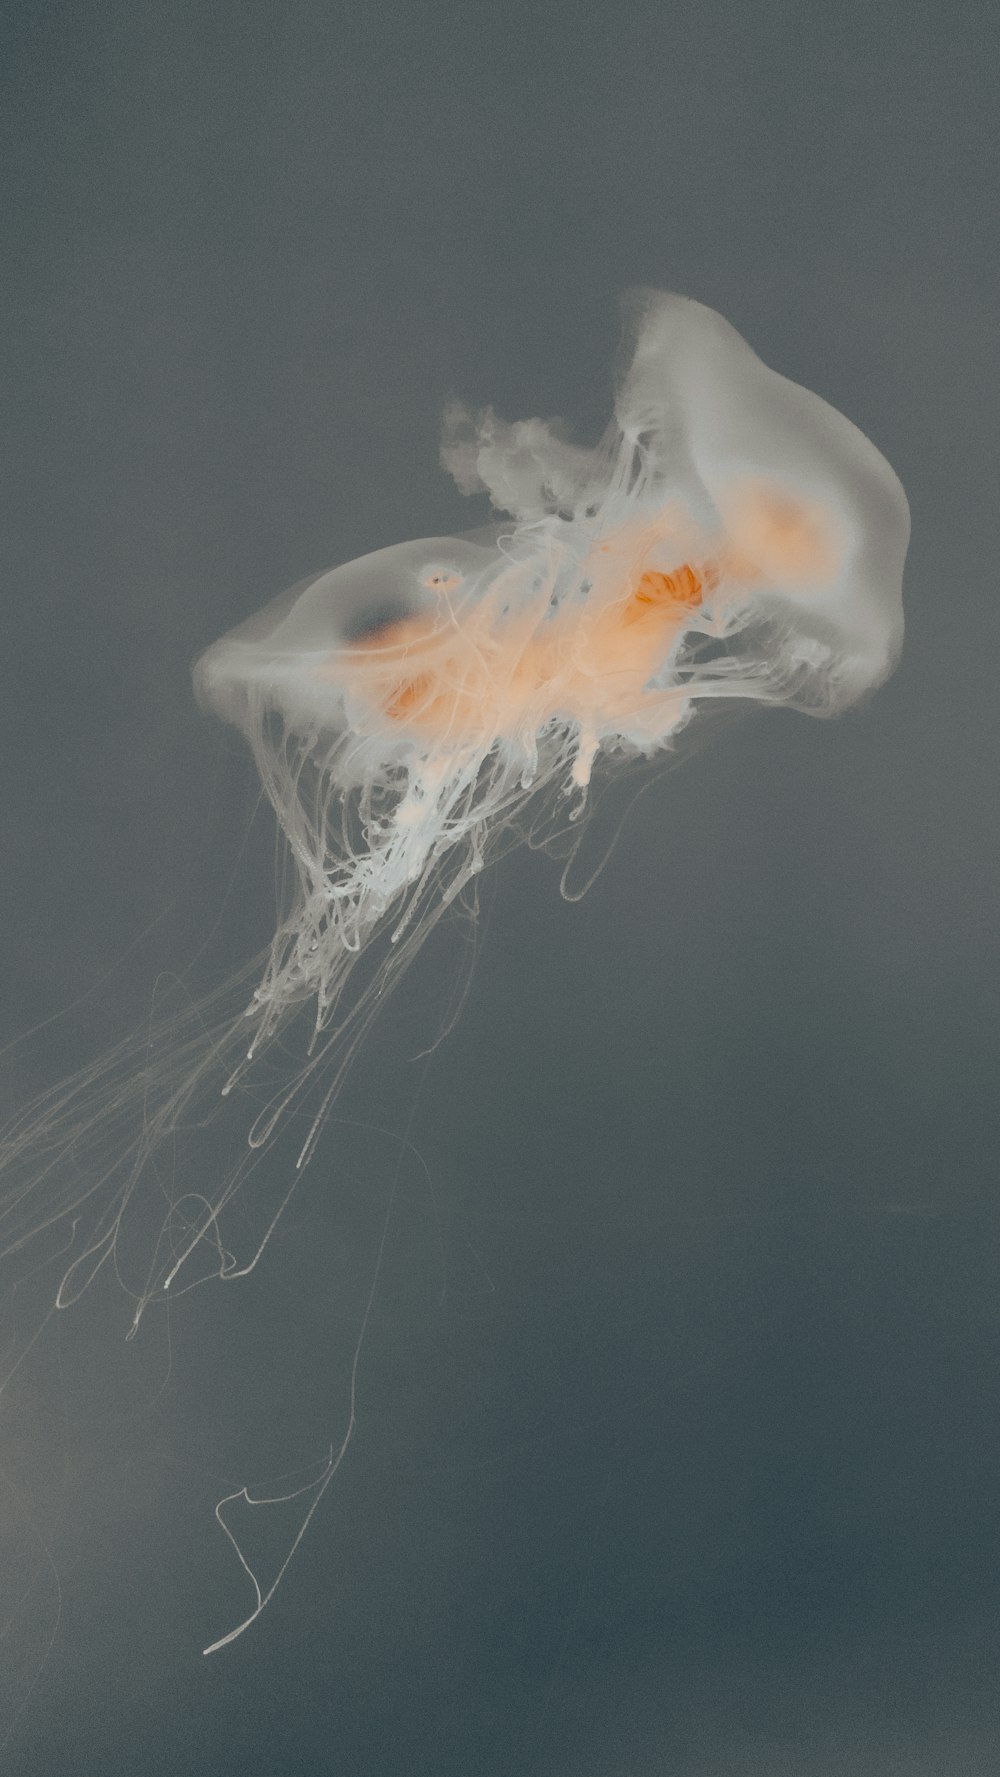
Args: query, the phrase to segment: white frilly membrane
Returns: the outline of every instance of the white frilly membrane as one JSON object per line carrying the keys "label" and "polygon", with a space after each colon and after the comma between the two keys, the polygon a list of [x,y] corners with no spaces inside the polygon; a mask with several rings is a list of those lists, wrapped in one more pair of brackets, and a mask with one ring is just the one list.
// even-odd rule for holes
{"label": "white frilly membrane", "polygon": [[[442,461],[464,493],[488,492],[498,520],[488,531],[396,544],[302,583],[208,649],[194,668],[198,700],[244,733],[288,847],[287,890],[264,966],[172,1019],[122,1046],[27,1108],[3,1134],[0,1244],[8,1256],[50,1230],[67,1254],[56,1305],[71,1304],[110,1259],[128,1279],[119,1249],[138,1202],[153,1200],[159,1232],[132,1292],[132,1331],[151,1300],[215,1277],[241,1277],[256,1264],[296,1179],[279,1180],[260,1234],[241,1257],[229,1248],[225,1211],[294,1107],[297,1171],[308,1162],[358,1043],[429,931],[501,847],[575,822],[586,812],[593,773],[664,752],[703,706],[723,698],[792,706],[819,716],[840,712],[890,672],[902,640],[901,583],[910,520],[901,484],[873,444],[823,400],[767,368],[727,321],[692,300],[642,290],[626,299],[631,348],[608,433],[594,450],[575,447],[540,419],[506,425],[490,411],[447,410]],[[247,1111],[244,1156],[213,1188],[167,1185],[156,1156],[213,1116],[221,1093]],[[344,1447],[304,1490],[303,1531]],[[239,1635],[270,1598],[243,1561],[256,1592],[251,1615],[213,1648]],[[243,1556],[221,1502],[219,1520]]]}

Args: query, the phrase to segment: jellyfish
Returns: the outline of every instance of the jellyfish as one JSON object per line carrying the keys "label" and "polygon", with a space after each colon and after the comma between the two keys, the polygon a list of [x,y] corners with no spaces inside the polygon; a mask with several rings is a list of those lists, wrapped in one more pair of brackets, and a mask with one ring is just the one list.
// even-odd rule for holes
{"label": "jellyfish", "polygon": [[[507,426],[492,413],[448,409],[442,459],[464,492],[487,491],[501,522],[489,530],[391,545],[298,586],[207,650],[194,669],[198,699],[244,733],[294,860],[295,890],[253,997],[253,1038],[236,1078],[304,1000],[314,1008],[314,1039],[327,1067],[330,1029],[342,1036],[345,981],[384,927],[400,958],[482,867],[499,838],[540,806],[575,797],[582,813],[595,765],[661,752],[711,699],[748,699],[828,715],[844,708],[887,676],[899,648],[908,509],[898,478],[872,444],[826,402],[767,368],[731,326],[705,306],[678,296],[641,292],[630,299],[635,344],[608,434],[595,450],[578,449],[537,419]],[[300,1158],[306,1159],[337,1085],[335,1069]]]}
{"label": "jellyfish", "polygon": [[[910,522],[899,479],[873,444],[826,401],[770,369],[719,314],[685,297],[642,290],[627,299],[628,355],[608,432],[594,449],[568,443],[561,426],[448,407],[441,460],[464,494],[489,494],[494,522],[475,531],[394,544],[301,582],[206,650],[193,669],[198,702],[245,737],[282,834],[288,862],[272,943],[247,972],[156,1032],[155,1041],[123,1046],[28,1108],[5,1133],[0,1151],[0,1253],[10,1255],[52,1228],[66,1230],[56,1306],[67,1307],[120,1252],[129,1218],[145,1192],[164,1200],[156,1155],[225,1099],[247,1113],[242,1159],[215,1185],[177,1188],[132,1288],[131,1333],[152,1301],[215,1277],[242,1277],[258,1262],[297,1177],[312,1156],[361,1040],[434,925],[472,894],[477,874],[504,848],[553,824],[583,830],[597,780],[669,751],[700,713],[734,700],[833,716],[872,690],[891,672],[902,640],[901,582]],[[250,1252],[237,1253],[226,1234],[226,1208],[287,1122],[296,1128],[294,1163]]]}

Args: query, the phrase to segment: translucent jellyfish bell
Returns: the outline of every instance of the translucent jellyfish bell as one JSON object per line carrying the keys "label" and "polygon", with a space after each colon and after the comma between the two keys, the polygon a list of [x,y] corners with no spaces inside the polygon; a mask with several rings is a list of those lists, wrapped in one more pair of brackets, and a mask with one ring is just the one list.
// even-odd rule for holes
{"label": "translucent jellyfish bell", "polygon": [[194,670],[195,693],[206,708],[239,726],[245,726],[251,707],[267,706],[280,711],[291,727],[305,731],[342,724],[347,717],[331,691],[330,677],[317,672],[334,650],[347,650],[405,620],[424,616],[434,609],[441,590],[473,585],[495,557],[495,550],[464,538],[449,537],[396,544],[302,581],[215,643],[199,658]]}
{"label": "translucent jellyfish bell", "polygon": [[624,438],[642,439],[668,475],[672,461],[690,469],[718,521],[730,570],[743,581],[757,608],[770,611],[785,628],[784,646],[791,658],[815,642],[811,693],[818,708],[840,709],[888,675],[902,642],[902,575],[909,534],[909,513],[902,487],[886,460],[853,424],[817,396],[766,367],[731,325],[703,305],[680,297],[642,293],[635,299],[638,322],[636,350],[615,407]]}

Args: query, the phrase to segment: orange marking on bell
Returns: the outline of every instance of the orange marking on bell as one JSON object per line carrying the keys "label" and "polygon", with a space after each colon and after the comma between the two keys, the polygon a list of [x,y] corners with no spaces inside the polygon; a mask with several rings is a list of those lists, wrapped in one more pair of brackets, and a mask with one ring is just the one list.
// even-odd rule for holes
{"label": "orange marking on bell", "polygon": [[744,478],[734,483],[719,503],[738,559],[743,558],[766,579],[779,586],[788,584],[813,585],[832,582],[841,570],[845,549],[844,528],[829,505],[818,499],[757,478]]}
{"label": "orange marking on bell", "polygon": [[634,606],[641,610],[658,609],[678,604],[693,608],[702,602],[703,578],[693,567],[686,563],[671,572],[648,571],[643,574],[626,608],[625,617],[627,622]]}
{"label": "orange marking on bell", "polygon": [[426,703],[434,682],[432,674],[425,672],[399,682],[385,707],[385,714],[393,720],[407,720],[411,718],[422,703]]}

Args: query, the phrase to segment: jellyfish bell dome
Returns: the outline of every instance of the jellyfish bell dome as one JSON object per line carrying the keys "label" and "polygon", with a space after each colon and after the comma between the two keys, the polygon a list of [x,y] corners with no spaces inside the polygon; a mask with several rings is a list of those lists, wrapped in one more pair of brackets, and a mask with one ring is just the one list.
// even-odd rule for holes
{"label": "jellyfish bell dome", "polygon": [[383,640],[398,626],[414,620],[432,624],[445,598],[452,607],[469,597],[497,562],[497,527],[486,527],[466,535],[415,539],[382,548],[296,583],[210,646],[195,662],[193,676],[196,697],[205,710],[243,729],[270,710],[279,713],[292,731],[341,730],[348,719],[344,690],[323,664],[345,652],[356,660],[366,641]]}
{"label": "jellyfish bell dome", "polygon": [[635,347],[616,400],[616,418],[624,436],[639,440],[664,472],[675,462],[701,490],[726,540],[726,554],[733,576],[751,588],[755,607],[788,630],[790,654],[815,666],[814,705],[839,710],[886,677],[898,656],[903,630],[902,581],[910,527],[907,497],[890,464],[859,428],[821,397],[768,367],[728,320],[695,300],[642,289],[628,298]]}

